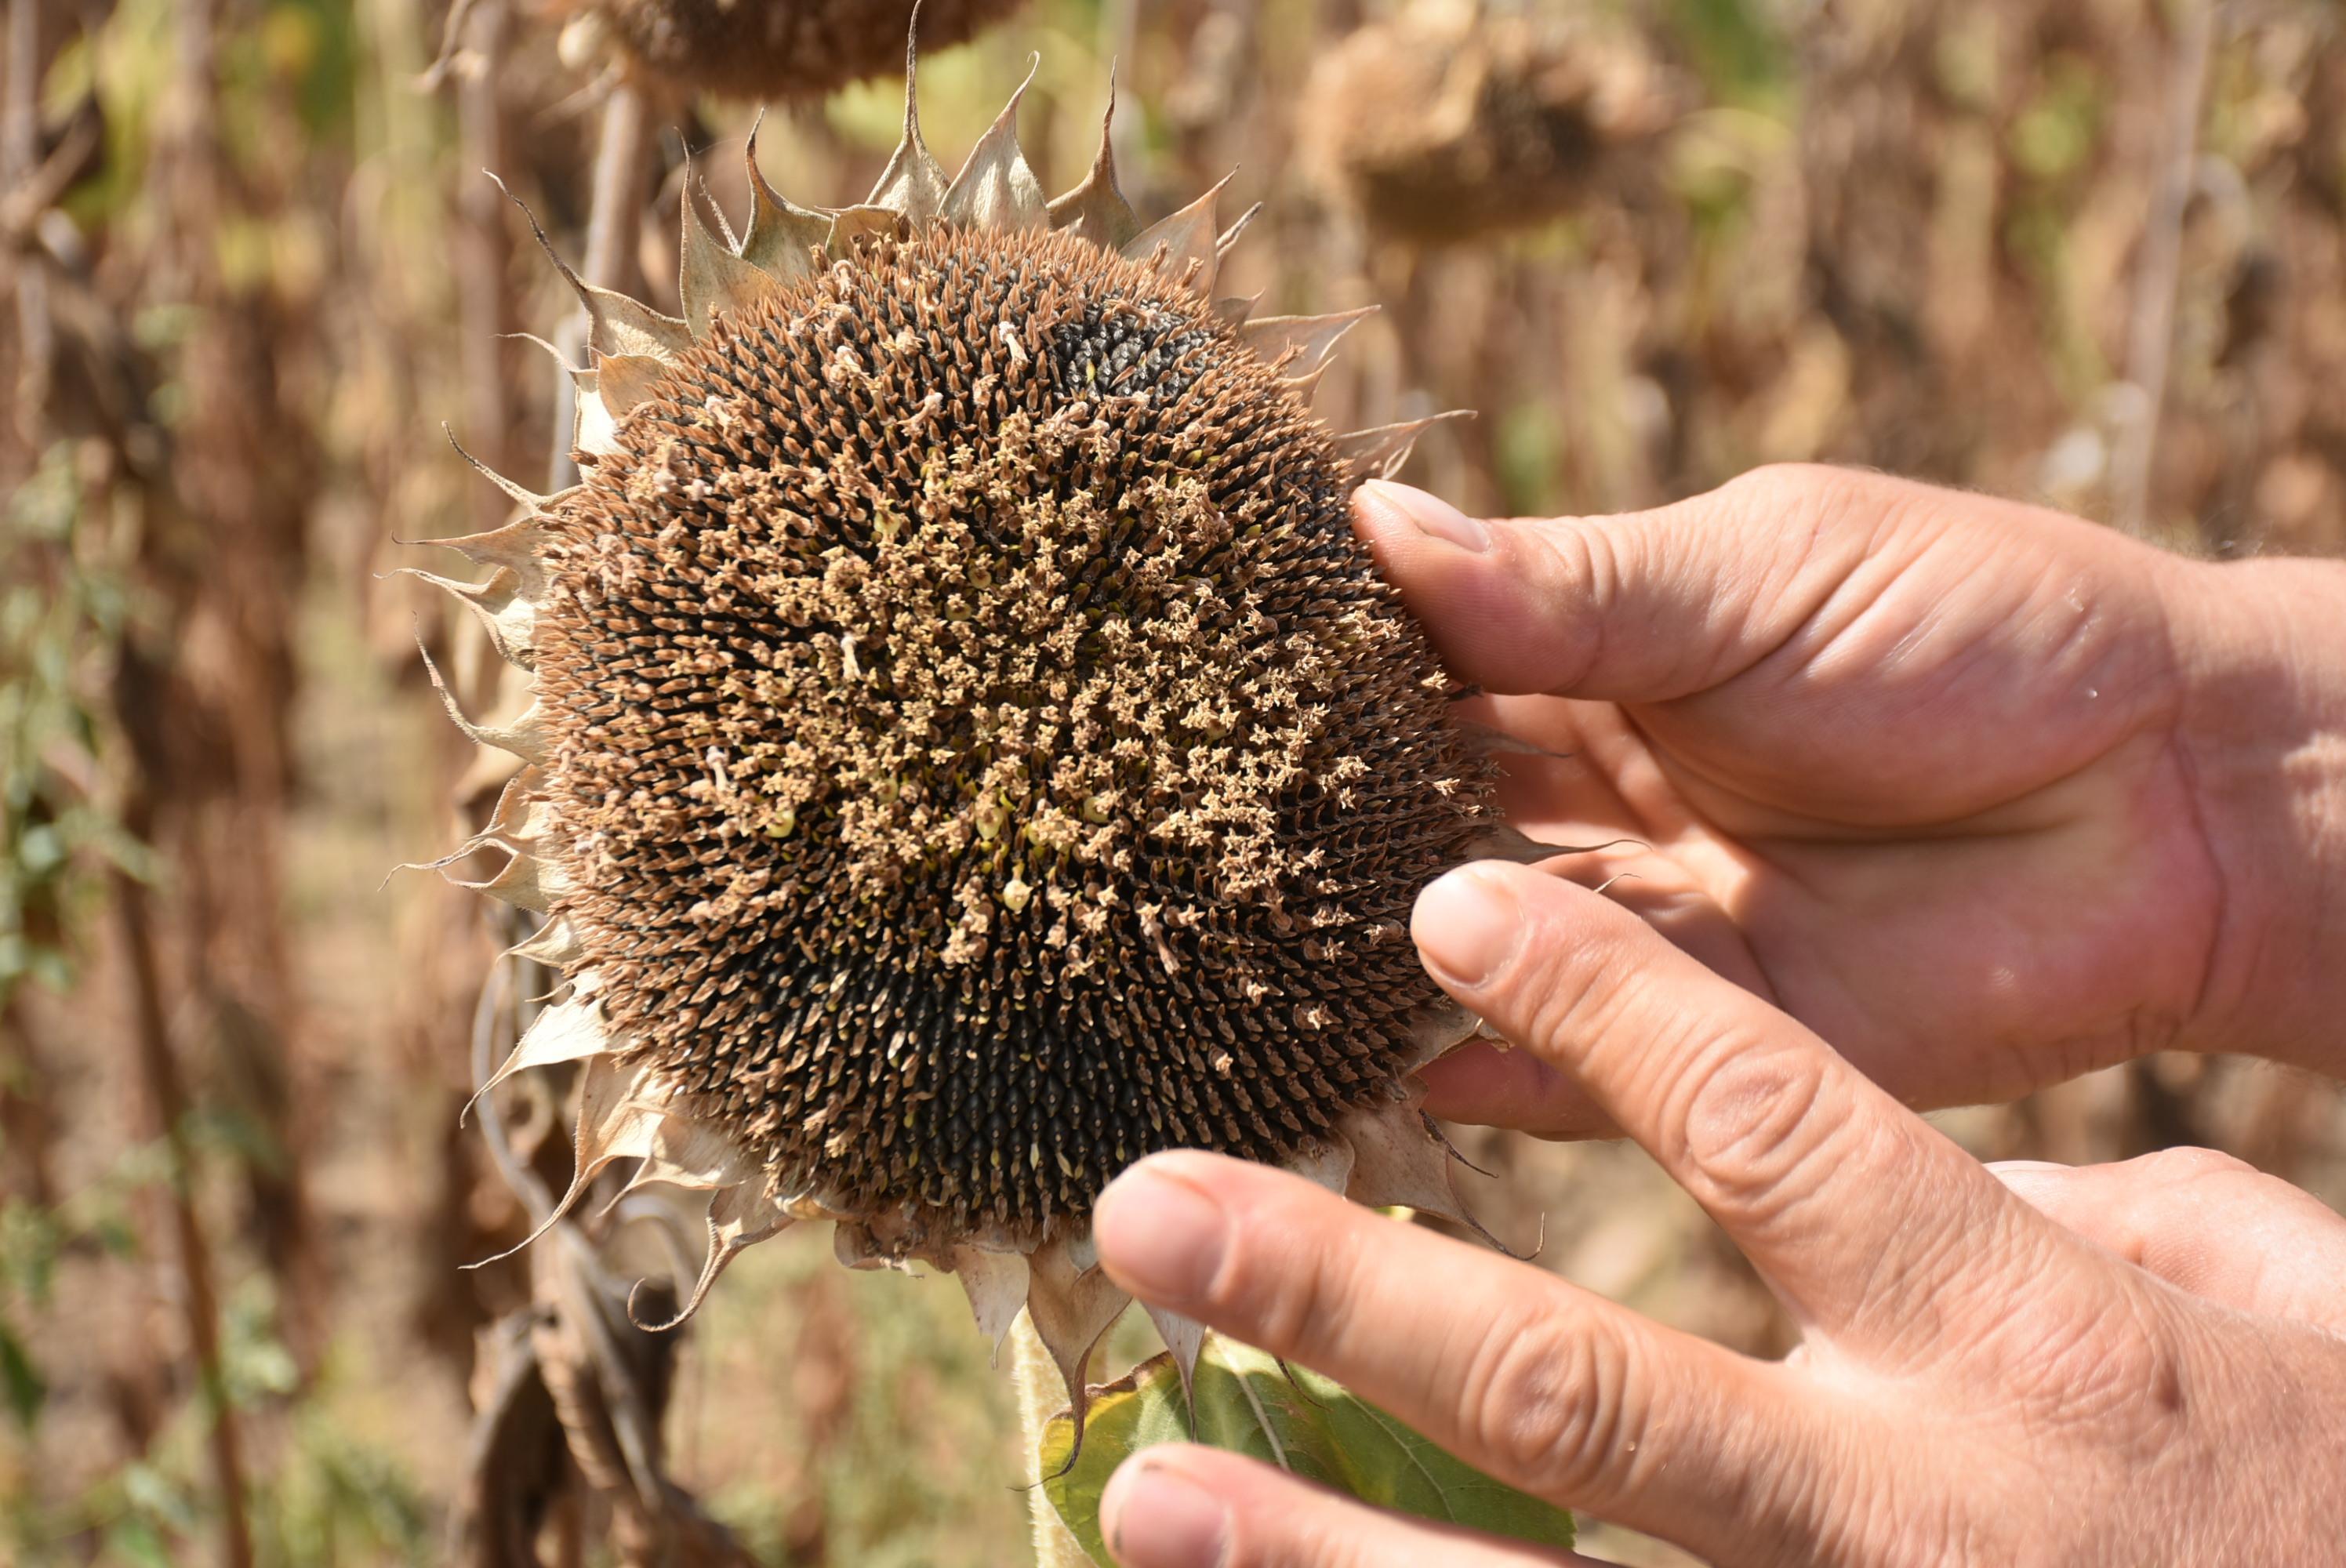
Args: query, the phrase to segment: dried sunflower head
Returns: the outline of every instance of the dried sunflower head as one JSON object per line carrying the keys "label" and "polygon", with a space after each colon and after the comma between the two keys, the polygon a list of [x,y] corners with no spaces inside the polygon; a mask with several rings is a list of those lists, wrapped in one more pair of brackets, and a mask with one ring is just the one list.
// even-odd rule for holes
{"label": "dried sunflower head", "polygon": [[1641,42],[1619,25],[1585,15],[1486,14],[1482,0],[1417,0],[1396,16],[1360,27],[1321,60],[1308,86],[1297,120],[1309,161],[1380,230],[1441,244],[1545,221],[1571,209],[1619,162],[1619,155],[1666,127],[1676,113],[1673,89]]}
{"label": "dried sunflower head", "polygon": [[[1495,820],[1488,760],[1454,725],[1428,647],[1347,526],[1350,491],[1400,462],[1422,423],[1337,435],[1308,412],[1313,381],[1352,316],[1258,319],[1212,290],[1228,244],[1211,192],[1144,232],[1117,191],[1107,143],[1080,187],[1048,202],[1017,146],[1014,99],[950,182],[921,140],[909,80],[905,138],[867,203],[831,211],[792,206],[750,165],[753,209],[743,239],[725,244],[687,200],[679,321],[583,284],[594,361],[576,377],[581,484],[540,497],[501,530],[446,542],[495,570],[484,585],[449,583],[533,680],[535,704],[509,726],[460,725],[524,761],[476,848],[511,856],[480,890],[550,916],[525,951],[570,982],[498,1074],[559,1061],[585,1064],[573,1199],[607,1166],[709,1194],[707,1255],[687,1313],[738,1250],[798,1220],[830,1220],[851,1264],[926,1262],[961,1276],[983,1327],[998,1338],[1023,1303],[1080,1399],[1087,1350],[1127,1300],[1092,1265],[1087,1216],[1103,1186],[1149,1151],[1198,1145],[1300,1168],[1361,1199],[1457,1215],[1446,1152],[1403,1080],[1473,1025],[1421,972],[1405,930],[1414,891],[1448,866],[1523,845]],[[1158,1316],[1186,1366],[1198,1330]]]}
{"label": "dried sunflower head", "polygon": [[[577,0],[563,32],[563,54],[576,64],[611,58],[622,70],[684,92],[774,100],[819,97],[844,86],[892,69],[900,57],[917,0]],[[919,0],[922,36],[934,46],[960,43],[1019,8],[1025,0]]]}

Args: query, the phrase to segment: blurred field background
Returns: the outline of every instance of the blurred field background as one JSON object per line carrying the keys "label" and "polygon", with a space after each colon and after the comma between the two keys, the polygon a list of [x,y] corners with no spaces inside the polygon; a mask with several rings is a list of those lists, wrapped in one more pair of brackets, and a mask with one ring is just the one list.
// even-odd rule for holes
{"label": "blurred field background", "polygon": [[[507,504],[448,449],[444,420],[480,459],[539,485],[556,459],[554,368],[518,331],[558,336],[573,304],[482,168],[497,169],[576,259],[596,212],[603,275],[674,304],[675,224],[686,147],[737,218],[751,104],[626,87],[562,47],[563,0],[483,0],[452,21],[438,0],[0,0],[0,1560],[11,1563],[1012,1564],[1027,1553],[1013,1405],[950,1282],[847,1274],[811,1235],[751,1252],[682,1337],[590,1345],[595,1317],[541,1257],[459,1272],[529,1228],[476,1131],[458,1127],[490,957],[510,940],[474,897],[395,866],[456,844],[488,802],[421,674],[419,634],[478,712],[497,703],[484,644],[403,565],[450,571],[447,554],[395,543],[495,525]],[[1406,476],[1492,514],[1626,509],[1698,491],[1760,462],[1821,458],[2046,500],[2189,550],[2333,552],[2346,545],[2346,10],[2328,0],[1038,0],[923,71],[928,137],[951,168],[1041,51],[1022,135],[1053,189],[1080,178],[1118,56],[1125,186],[1153,218],[1239,166],[1234,198],[1268,202],[1223,285],[1280,312],[1385,305],[1352,339],[1321,395],[1331,420],[1374,423],[1458,405],[1482,413],[1430,436]],[[1730,1249],[1634,1149],[1534,1145],[1462,1130],[1475,1201],[1502,1237],[1547,1237],[1542,1266],[1738,1347],[1781,1349],[1788,1329]],[[2331,1086],[2241,1062],[2159,1059],[1944,1124],[1982,1155],[2086,1161],[2204,1142],[2346,1200],[2346,1120]],[[768,177],[803,203],[859,199],[893,146],[901,87],[886,78],[768,111],[760,144]],[[551,1086],[503,1100],[510,1145],[559,1186],[566,1154]],[[1684,1561],[1596,1530],[1588,1544],[1628,1563]],[[634,1260],[600,1256],[582,1278],[599,1290]],[[597,156],[620,199],[593,208]]]}

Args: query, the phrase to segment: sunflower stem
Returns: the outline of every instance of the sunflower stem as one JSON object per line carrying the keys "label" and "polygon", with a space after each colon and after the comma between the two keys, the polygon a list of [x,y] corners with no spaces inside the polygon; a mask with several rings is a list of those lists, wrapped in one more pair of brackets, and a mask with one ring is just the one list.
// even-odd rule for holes
{"label": "sunflower stem", "polygon": [[2137,250],[2127,359],[2127,378],[2138,396],[2135,407],[2116,436],[2111,462],[2110,520],[2129,533],[2141,534],[2149,518],[2157,436],[2167,393],[2177,311],[2183,228],[2199,166],[2197,155],[2218,18],[2216,0],[2198,0],[2183,13],[2169,76],[2161,151],[2152,201]]}
{"label": "sunflower stem", "polygon": [[1028,1471],[1030,1522],[1037,1568],[1090,1568],[1090,1558],[1063,1522],[1041,1482],[1042,1441],[1050,1420],[1066,1402],[1065,1386],[1057,1369],[1027,1315],[1023,1309],[1015,1320],[1011,1335],[1025,1466]]}
{"label": "sunflower stem", "polygon": [[196,1396],[206,1431],[207,1456],[219,1509],[218,1562],[221,1568],[250,1568],[254,1547],[247,1515],[240,1429],[223,1369],[217,1278],[211,1247],[198,1208],[194,1164],[187,1130],[191,1108],[168,1025],[147,888],[126,873],[115,873],[115,910],[132,984],[137,1075],[144,1098],[144,1132],[164,1154],[158,1252],[171,1271],[170,1294],[177,1296],[196,1378]]}
{"label": "sunflower stem", "polygon": [[[597,288],[625,289],[627,264],[646,199],[652,141],[648,107],[639,88],[624,81],[614,87],[605,105],[581,272],[584,281]],[[571,452],[576,391],[568,375],[557,371],[554,448],[549,464],[550,490],[558,491],[577,482],[578,474]],[[587,325],[583,311],[557,337],[556,345],[568,363],[583,361]]]}

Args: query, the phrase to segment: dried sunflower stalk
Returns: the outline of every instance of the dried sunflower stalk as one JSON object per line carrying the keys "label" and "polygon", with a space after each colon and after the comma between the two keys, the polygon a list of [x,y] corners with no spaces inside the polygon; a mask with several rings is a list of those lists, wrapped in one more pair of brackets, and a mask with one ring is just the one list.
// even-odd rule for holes
{"label": "dried sunflower stalk", "polygon": [[[797,207],[767,186],[750,142],[750,221],[731,242],[686,201],[679,321],[583,283],[593,363],[575,372],[581,484],[547,497],[500,480],[524,510],[496,532],[443,541],[495,570],[482,584],[442,579],[531,678],[535,702],[509,724],[457,723],[519,764],[486,830],[442,864],[489,849],[509,857],[478,890],[549,917],[523,952],[568,981],[496,1076],[565,1061],[584,1064],[570,1207],[606,1167],[707,1195],[707,1254],[678,1322],[740,1250],[797,1222],[831,1220],[843,1261],[950,1269],[997,1343],[1023,1304],[1079,1404],[1089,1350],[1127,1300],[1095,1266],[1087,1217],[1104,1185],[1149,1151],[1198,1145],[1294,1167],[1363,1201],[1458,1217],[1448,1154],[1404,1081],[1474,1026],[1422,972],[1405,928],[1417,889],[1476,855],[1538,855],[1495,816],[1490,761],[1455,725],[1427,645],[1348,528],[1349,493],[1399,463],[1425,422],[1338,435],[1311,415],[1310,393],[1335,341],[1360,315],[1259,319],[1213,290],[1229,244],[1211,192],[1144,231],[1118,191],[1107,138],[1082,185],[1049,202],[1018,148],[1014,99],[950,181],[923,143],[909,66],[904,140],[867,202],[834,210]],[[1152,1314],[1187,1370],[1198,1326]]]}

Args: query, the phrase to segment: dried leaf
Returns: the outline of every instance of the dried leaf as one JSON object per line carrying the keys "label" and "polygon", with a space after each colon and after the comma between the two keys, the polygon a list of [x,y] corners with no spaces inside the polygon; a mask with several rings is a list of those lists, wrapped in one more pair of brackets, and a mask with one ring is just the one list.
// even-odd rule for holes
{"label": "dried leaf", "polygon": [[1121,249],[1124,259],[1155,266],[1161,274],[1178,283],[1184,281],[1201,297],[1210,299],[1218,270],[1219,232],[1216,227],[1215,205],[1219,196],[1235,176],[1234,172],[1189,204],[1141,233]]}

